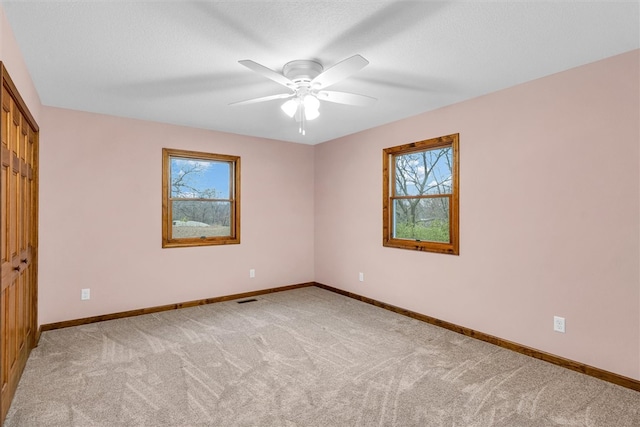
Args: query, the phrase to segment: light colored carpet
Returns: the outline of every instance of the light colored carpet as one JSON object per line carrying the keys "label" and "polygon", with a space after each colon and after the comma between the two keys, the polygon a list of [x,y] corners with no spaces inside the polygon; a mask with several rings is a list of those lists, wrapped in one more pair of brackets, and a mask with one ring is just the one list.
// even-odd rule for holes
{"label": "light colored carpet", "polygon": [[640,427],[640,393],[629,390],[320,289],[311,287],[256,297],[257,301],[242,304],[232,301],[51,331],[43,333],[39,347],[32,352],[4,426],[437,426],[577,426]]}

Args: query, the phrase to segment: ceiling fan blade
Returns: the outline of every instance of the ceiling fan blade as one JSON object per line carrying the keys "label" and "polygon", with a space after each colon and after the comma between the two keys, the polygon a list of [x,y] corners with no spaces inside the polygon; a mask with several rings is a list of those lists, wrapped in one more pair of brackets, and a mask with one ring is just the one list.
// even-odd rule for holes
{"label": "ceiling fan blade", "polygon": [[358,106],[369,106],[374,104],[377,100],[376,98],[358,94],[335,91],[321,91],[317,93],[318,99],[324,101],[332,102],[342,104]]}
{"label": "ceiling fan blade", "polygon": [[311,81],[311,87],[324,88],[336,83],[348,77],[370,63],[360,55],[354,55],[334,65],[320,74]]}
{"label": "ceiling fan blade", "polygon": [[295,83],[283,75],[274,71],[269,68],[262,65],[251,60],[240,60],[239,63],[252,70],[262,75],[267,78],[272,80],[286,87],[295,88]]}
{"label": "ceiling fan blade", "polygon": [[241,101],[235,102],[228,105],[234,106],[252,104],[262,102],[278,99],[284,99],[293,97],[296,94],[292,93],[288,93],[284,94],[279,94],[262,97]]}

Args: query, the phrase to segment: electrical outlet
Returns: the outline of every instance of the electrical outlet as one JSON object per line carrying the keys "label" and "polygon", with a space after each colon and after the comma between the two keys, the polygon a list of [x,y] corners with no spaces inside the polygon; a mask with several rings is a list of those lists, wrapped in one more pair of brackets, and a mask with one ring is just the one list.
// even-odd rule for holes
{"label": "electrical outlet", "polygon": [[565,333],[565,318],[557,316],[554,316],[554,331],[558,332]]}
{"label": "electrical outlet", "polygon": [[81,289],[81,300],[90,300],[90,289],[88,288],[83,288],[85,289]]}
{"label": "electrical outlet", "polygon": [[249,272],[249,277],[251,278],[255,278],[255,269],[250,269]]}
{"label": "electrical outlet", "polygon": [[361,272],[359,274],[359,281],[362,282],[364,281],[364,274],[365,273]]}

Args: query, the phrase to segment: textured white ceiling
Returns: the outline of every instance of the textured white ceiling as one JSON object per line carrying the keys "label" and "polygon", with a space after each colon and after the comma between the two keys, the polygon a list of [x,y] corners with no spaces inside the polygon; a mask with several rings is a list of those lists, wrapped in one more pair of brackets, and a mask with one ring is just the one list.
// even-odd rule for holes
{"label": "textured white ceiling", "polygon": [[[640,47],[640,7],[638,1],[353,1],[33,1],[1,0],[2,4],[41,98],[46,105],[310,144],[322,142],[465,100]],[[306,136],[299,135],[296,123],[278,108],[282,101],[231,107],[228,103],[283,92],[282,87],[237,63],[248,58],[280,72],[284,63],[296,59],[315,59],[327,67],[355,54],[362,54],[371,64],[330,89],[353,92],[379,98],[373,107],[354,107],[322,102],[320,118],[308,123]]]}

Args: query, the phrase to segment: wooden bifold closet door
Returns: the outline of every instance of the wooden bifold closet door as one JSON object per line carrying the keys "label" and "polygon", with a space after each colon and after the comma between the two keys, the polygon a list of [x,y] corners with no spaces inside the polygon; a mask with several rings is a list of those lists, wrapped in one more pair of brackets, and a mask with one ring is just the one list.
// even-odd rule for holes
{"label": "wooden bifold closet door", "polygon": [[37,320],[37,288],[38,154],[38,127],[0,61],[0,72],[2,76],[2,90],[0,98],[2,116],[0,125],[1,141],[0,212],[0,257],[1,269],[0,286],[0,425],[4,420],[29,354],[36,342]]}

